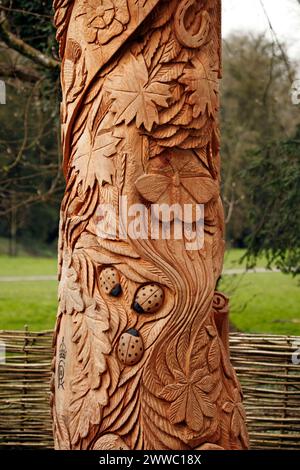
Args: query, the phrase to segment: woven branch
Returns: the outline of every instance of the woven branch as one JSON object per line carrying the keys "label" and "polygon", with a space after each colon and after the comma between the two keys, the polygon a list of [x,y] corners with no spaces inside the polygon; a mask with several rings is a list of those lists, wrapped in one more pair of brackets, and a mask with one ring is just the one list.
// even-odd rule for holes
{"label": "woven branch", "polygon": [[[231,358],[242,386],[245,398],[245,405],[252,449],[300,449],[300,364],[293,364],[292,358],[295,353],[295,344],[300,344],[300,337],[265,335],[260,335],[233,333],[230,337]],[[27,446],[39,448],[53,448],[53,443],[49,399],[50,395],[49,388],[51,373],[52,345],[52,331],[39,332],[19,331],[0,331],[0,341],[6,345],[6,364],[0,364],[0,446]]]}

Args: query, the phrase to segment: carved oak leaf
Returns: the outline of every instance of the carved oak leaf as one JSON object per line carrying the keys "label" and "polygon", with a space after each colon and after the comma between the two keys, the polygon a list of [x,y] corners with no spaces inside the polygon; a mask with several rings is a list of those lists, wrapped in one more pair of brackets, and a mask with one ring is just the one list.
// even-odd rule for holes
{"label": "carved oak leaf", "polygon": [[106,357],[111,351],[111,345],[107,333],[109,329],[109,311],[101,308],[101,311],[95,300],[90,298],[85,302],[90,304],[84,313],[77,313],[74,317],[73,324],[74,326],[72,340],[76,345],[77,357],[77,363],[72,382],[72,399],[70,409],[71,414],[70,421],[70,431],[72,443],[76,444],[79,439],[87,436],[92,425],[98,425],[101,419],[103,407],[108,404],[108,389],[110,382]]}
{"label": "carved oak leaf", "polygon": [[171,96],[169,86],[158,81],[149,82],[148,71],[142,55],[138,56],[137,58],[132,55],[128,64],[123,70],[122,75],[115,75],[107,81],[106,89],[111,95],[114,100],[111,110],[115,113],[115,125],[124,121],[128,125],[135,117],[137,128],[143,124],[147,131],[151,131],[153,124],[159,122],[159,118],[157,106],[168,107],[168,100]]}
{"label": "carved oak leaf", "polygon": [[83,372],[89,374],[91,388],[94,389],[99,388],[101,375],[106,369],[106,362],[105,355],[109,354],[111,350],[111,345],[108,338],[107,333],[109,329],[109,322],[107,316],[103,316],[94,300],[92,304],[87,308],[84,313],[77,313],[74,317],[74,328],[72,340],[76,343],[77,347],[78,360],[82,363]]}
{"label": "carved oak leaf", "polygon": [[72,444],[76,445],[80,439],[84,439],[88,434],[93,425],[99,425],[101,420],[103,407],[107,402],[107,393],[103,393],[98,390],[90,390],[88,384],[88,378],[80,373],[73,379],[73,388],[76,392],[71,402],[69,410],[70,411],[69,430]]}
{"label": "carved oak leaf", "polygon": [[82,182],[82,190],[85,192],[90,186],[92,189],[96,178],[100,185],[104,185],[106,183],[111,184],[114,173],[114,167],[113,162],[108,158],[113,156],[117,151],[117,146],[120,141],[120,138],[114,136],[112,131],[110,130],[97,135],[93,143],[88,131],[84,132],[78,142],[72,165],[78,173],[78,184]]}
{"label": "carved oak leaf", "polygon": [[196,370],[187,378],[182,371],[176,370],[174,372],[176,383],[165,386],[160,395],[160,397],[170,402],[172,402],[168,412],[169,418],[172,424],[178,424],[183,422],[187,423],[188,427],[194,431],[199,432],[202,430],[204,423],[204,417],[214,418],[216,415],[216,406],[210,402],[208,393],[212,391],[214,384],[212,378],[208,376],[203,377],[202,371]]}
{"label": "carved oak leaf", "polygon": [[197,118],[207,110],[209,116],[213,117],[218,109],[218,71],[213,69],[210,64],[208,56],[200,55],[202,56],[196,57],[192,60],[193,68],[188,68],[184,71],[183,76],[178,81],[186,85],[186,90],[192,92],[188,102],[193,106],[193,117]]}
{"label": "carved oak leaf", "polygon": [[78,276],[74,268],[70,264],[70,259],[65,256],[64,258],[59,286],[58,291],[59,304],[59,308],[62,313],[66,313],[71,315],[75,311],[79,312],[83,311],[85,305],[82,298],[80,286],[78,282]]}

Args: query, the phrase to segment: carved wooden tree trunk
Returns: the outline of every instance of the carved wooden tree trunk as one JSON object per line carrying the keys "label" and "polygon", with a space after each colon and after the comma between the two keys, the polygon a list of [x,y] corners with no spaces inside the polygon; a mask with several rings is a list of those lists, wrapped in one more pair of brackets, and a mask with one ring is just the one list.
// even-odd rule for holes
{"label": "carved wooden tree trunk", "polygon": [[[62,80],[63,98],[61,112],[66,190],[61,209],[59,306],[56,329],[53,386],[53,414],[56,449],[245,449],[248,444],[240,387],[229,359],[228,342],[228,301],[221,293],[214,291],[222,270],[224,225],[222,205],[219,194],[220,176],[218,111],[219,106],[218,83],[220,76],[220,0],[55,0],[57,33],[62,59]],[[166,221],[164,214],[151,212],[153,204],[178,205],[170,218],[171,234],[167,237],[153,235],[149,220],[161,231]],[[190,247],[191,235],[198,223],[196,208],[204,205],[204,244]],[[192,206],[190,218],[180,238],[172,231],[183,219],[177,207]],[[130,221],[133,204],[141,204],[144,211],[138,223]]]}

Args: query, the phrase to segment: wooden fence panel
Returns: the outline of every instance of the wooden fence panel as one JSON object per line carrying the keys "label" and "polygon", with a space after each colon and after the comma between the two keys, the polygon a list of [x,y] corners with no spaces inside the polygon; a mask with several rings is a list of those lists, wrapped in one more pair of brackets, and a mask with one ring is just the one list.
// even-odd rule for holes
{"label": "wooden fence panel", "polygon": [[[243,387],[245,405],[252,449],[300,449],[300,365],[295,352],[296,345],[300,345],[300,337],[294,337],[232,333],[230,337],[230,345],[232,361]],[[52,331],[33,332],[26,331],[0,331],[0,342],[6,347],[6,362],[0,364],[0,446],[27,446],[39,448],[49,448],[53,447],[49,398],[49,388],[52,351]]]}

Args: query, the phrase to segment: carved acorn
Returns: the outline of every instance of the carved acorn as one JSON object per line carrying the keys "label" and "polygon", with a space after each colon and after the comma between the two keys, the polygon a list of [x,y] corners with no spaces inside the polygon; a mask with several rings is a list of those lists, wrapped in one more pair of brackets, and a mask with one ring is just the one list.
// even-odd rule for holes
{"label": "carved acorn", "polygon": [[164,300],[164,293],[163,289],[159,286],[155,284],[148,284],[139,288],[136,294],[133,304],[133,308],[136,312],[141,314],[144,313],[154,313],[158,311],[162,305]]}
{"label": "carved acorn", "polygon": [[121,362],[126,365],[133,365],[137,363],[142,357],[144,353],[144,347],[142,339],[139,333],[136,329],[130,329],[121,335],[118,346],[118,357]]}
{"label": "carved acorn", "polygon": [[115,268],[110,266],[103,269],[102,270],[100,274],[100,287],[103,293],[110,295],[114,297],[118,297],[122,292],[122,288],[120,282],[120,278],[119,273]]}

